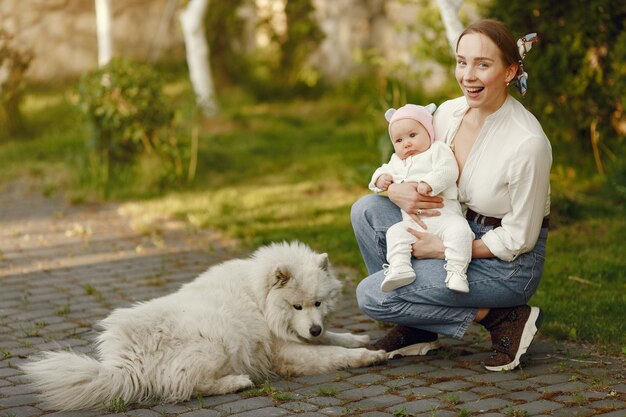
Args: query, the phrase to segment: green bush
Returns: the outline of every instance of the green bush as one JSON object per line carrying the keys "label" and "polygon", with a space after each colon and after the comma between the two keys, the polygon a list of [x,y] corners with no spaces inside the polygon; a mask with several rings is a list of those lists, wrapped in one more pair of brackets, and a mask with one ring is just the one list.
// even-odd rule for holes
{"label": "green bush", "polygon": [[626,103],[626,2],[615,0],[596,0],[572,2],[548,2],[540,0],[530,0],[523,2],[512,2],[508,0],[493,0],[488,16],[497,18],[508,24],[517,35],[533,32],[538,32],[539,42],[525,59],[525,66],[529,74],[529,90],[524,99],[525,104],[540,120],[555,148],[555,161],[584,160],[587,165],[595,165],[599,173],[611,168],[610,162],[624,157],[624,107]]}
{"label": "green bush", "polygon": [[129,169],[139,170],[144,182],[146,173],[150,174],[150,185],[158,186],[185,178],[184,162],[187,158],[183,144],[175,135],[175,116],[170,102],[163,92],[163,85],[157,72],[147,65],[134,63],[123,59],[114,59],[104,67],[86,74],[80,81],[78,87],[78,104],[90,124],[92,131],[89,156],[91,181],[106,188],[113,182],[119,182],[121,177],[136,178],[135,172],[129,175]]}

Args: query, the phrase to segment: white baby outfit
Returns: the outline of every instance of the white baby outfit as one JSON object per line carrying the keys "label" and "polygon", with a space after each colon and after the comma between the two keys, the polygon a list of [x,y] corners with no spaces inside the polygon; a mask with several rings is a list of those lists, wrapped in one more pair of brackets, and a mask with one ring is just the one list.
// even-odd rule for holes
{"label": "white baby outfit", "polygon": [[425,181],[432,189],[431,195],[443,197],[444,207],[440,210],[441,216],[422,216],[422,220],[429,228],[424,231],[406,212],[402,211],[403,221],[391,226],[387,232],[387,260],[395,277],[390,282],[386,278],[381,287],[383,291],[390,291],[415,281],[415,273],[411,265],[412,245],[417,238],[405,230],[408,228],[433,233],[444,242],[447,275],[446,283],[450,289],[461,292],[468,292],[466,277],[466,271],[472,255],[472,243],[474,236],[463,214],[457,195],[456,181],[458,176],[458,168],[456,160],[449,146],[441,141],[434,141],[428,150],[402,160],[394,153],[389,162],[378,168],[373,175],[369,187],[374,193],[383,191],[375,186],[376,180],[383,174],[391,174],[394,183]]}

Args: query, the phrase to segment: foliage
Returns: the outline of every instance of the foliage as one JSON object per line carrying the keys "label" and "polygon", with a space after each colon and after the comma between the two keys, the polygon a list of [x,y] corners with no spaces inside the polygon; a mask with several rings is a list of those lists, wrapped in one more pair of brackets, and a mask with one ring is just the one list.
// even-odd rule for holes
{"label": "foliage", "polygon": [[157,72],[147,65],[133,63],[127,60],[116,58],[104,67],[86,74],[81,80],[78,86],[78,104],[91,125],[92,133],[90,142],[93,152],[88,156],[91,160],[89,166],[95,167],[93,177],[107,189],[111,182],[128,173],[128,169],[139,163],[144,164],[143,172],[155,172],[162,168],[161,181],[170,182],[182,179],[185,173],[183,168],[184,152],[174,133],[174,114],[171,105],[163,92],[163,85]]}
{"label": "foliage", "polygon": [[5,118],[9,133],[14,134],[20,132],[24,127],[20,106],[22,99],[25,86],[24,75],[28,68],[33,57],[32,53],[28,51],[20,51],[12,42],[13,36],[4,29],[0,28],[0,103],[4,111]]}
{"label": "foliage", "polygon": [[595,163],[598,171],[602,173],[607,160],[623,159],[626,131],[626,28],[626,3],[620,0],[597,0],[569,2],[548,2],[540,0],[530,0],[523,2],[512,2],[508,0],[494,0],[489,15],[504,21],[520,36],[529,32],[537,32],[540,40],[525,60],[525,67],[529,75],[529,90],[524,100],[526,105],[537,115],[553,143],[567,150],[566,159],[570,159],[573,153]]}
{"label": "foliage", "polygon": [[286,88],[291,88],[303,83],[312,86],[318,81],[319,76],[304,75],[315,71],[311,68],[307,68],[307,62],[312,51],[314,51],[325,37],[313,18],[314,9],[310,0],[291,0],[286,2],[285,11],[287,22],[287,29],[285,35],[277,37],[280,48],[280,59],[278,68],[280,80],[286,80]]}
{"label": "foliage", "polygon": [[[291,0],[284,3],[284,12],[286,23],[284,34],[272,21],[274,16],[257,16],[257,27],[245,28],[245,22],[239,14],[242,6],[246,6],[245,0],[237,0],[233,2],[211,2],[206,22],[207,37],[211,48],[211,58],[216,70],[215,74],[221,81],[230,82],[244,87],[259,99],[273,99],[318,94],[323,88],[319,73],[308,64],[309,57],[323,39],[323,35],[314,18],[312,0]],[[264,33],[268,40],[268,44],[250,48],[250,44],[256,44],[256,32]]]}
{"label": "foliage", "polygon": [[208,44],[210,48],[210,52],[213,74],[221,82],[216,85],[234,82],[246,74],[245,62],[244,58],[248,40],[246,36],[245,23],[238,12],[246,0],[231,0],[227,2],[221,1],[210,1],[204,26]]}

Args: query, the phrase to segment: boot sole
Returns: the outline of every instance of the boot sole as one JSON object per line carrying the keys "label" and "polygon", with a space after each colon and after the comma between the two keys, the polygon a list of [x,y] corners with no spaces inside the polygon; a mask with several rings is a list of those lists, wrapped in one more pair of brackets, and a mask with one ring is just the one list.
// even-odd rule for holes
{"label": "boot sole", "polygon": [[438,339],[431,342],[427,342],[410,345],[404,347],[387,353],[388,359],[393,359],[397,357],[410,356],[419,356],[426,355],[429,351],[438,349],[442,346]]}
{"label": "boot sole", "polygon": [[537,307],[531,307],[531,311],[529,317],[526,322],[523,330],[519,346],[515,357],[513,361],[507,364],[499,366],[483,366],[490,371],[498,371],[511,370],[515,368],[519,365],[521,356],[525,354],[533,340],[536,333],[541,326],[543,319],[543,313],[541,309]]}

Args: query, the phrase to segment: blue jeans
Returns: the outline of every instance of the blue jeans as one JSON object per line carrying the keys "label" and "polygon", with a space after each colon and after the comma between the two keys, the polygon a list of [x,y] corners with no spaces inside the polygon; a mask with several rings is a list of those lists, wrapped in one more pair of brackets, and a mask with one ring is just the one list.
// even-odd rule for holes
{"label": "blue jeans", "polygon": [[[393,224],[402,220],[399,208],[386,197],[372,194],[361,198],[352,206],[351,221],[360,250],[370,275],[361,281],[356,290],[358,304],[363,312],[376,320],[396,323],[449,336],[458,339],[462,337],[473,320],[479,308],[513,307],[526,304],[538,287],[544,264],[548,228],[543,228],[532,251],[519,255],[515,260],[508,262],[496,258],[472,259],[467,272],[470,291],[467,295],[452,291],[445,287],[446,272],[443,259],[411,259],[418,278],[412,283],[387,293],[380,291],[380,285],[384,277],[382,266],[386,261],[386,231]],[[477,240],[494,227],[468,222]]]}

